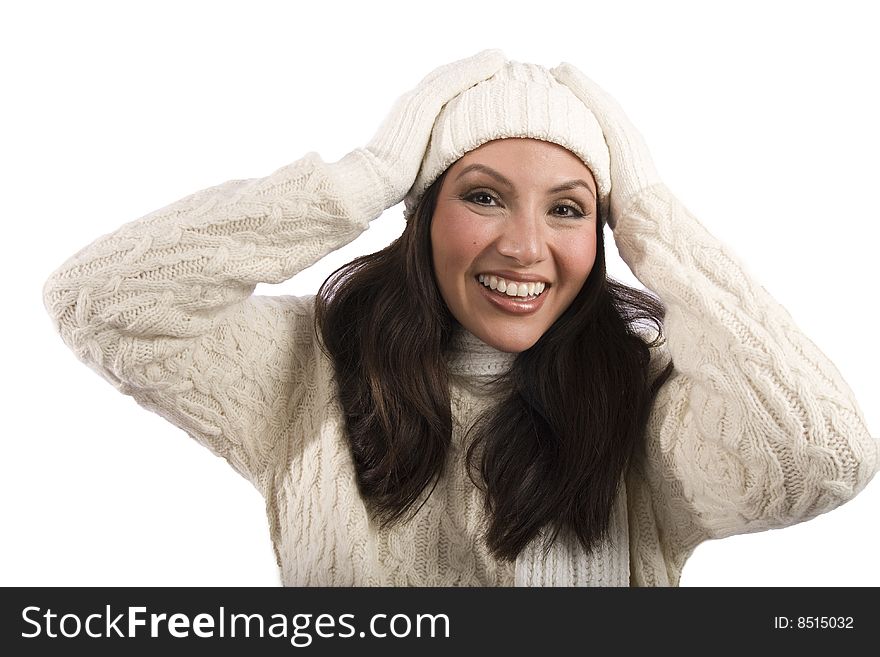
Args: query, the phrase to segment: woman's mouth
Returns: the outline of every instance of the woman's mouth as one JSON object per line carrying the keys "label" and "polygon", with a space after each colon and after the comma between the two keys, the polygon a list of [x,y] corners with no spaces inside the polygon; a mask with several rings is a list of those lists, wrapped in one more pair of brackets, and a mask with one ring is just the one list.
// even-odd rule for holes
{"label": "woman's mouth", "polygon": [[482,295],[496,308],[510,314],[521,315],[534,313],[541,307],[552,286],[544,282],[516,282],[492,274],[479,274],[474,280],[479,285]]}
{"label": "woman's mouth", "polygon": [[486,287],[500,294],[503,294],[511,298],[520,299],[532,300],[538,297],[546,289],[547,284],[543,282],[519,282],[513,281],[494,275],[484,274],[480,274],[477,278],[480,283]]}

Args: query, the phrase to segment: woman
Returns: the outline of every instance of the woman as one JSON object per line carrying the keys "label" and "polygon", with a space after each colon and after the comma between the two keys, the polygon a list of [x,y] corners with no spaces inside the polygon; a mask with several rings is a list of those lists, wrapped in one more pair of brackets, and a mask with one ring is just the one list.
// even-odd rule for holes
{"label": "woman", "polygon": [[[261,179],[225,182],[123,226],[74,255],[46,282],[44,301],[67,345],[111,383],[224,457],[263,494],[283,584],[303,585],[677,585],[684,562],[702,540],[794,524],[829,510],[860,492],[877,470],[877,445],[869,436],[856,402],[835,368],[719,242],[709,235],[661,183],[641,138],[615,103],[570,64],[552,69],[506,61],[494,50],[436,69],[401,99],[369,145],[329,165],[314,153]],[[405,199],[408,223],[403,235],[383,252],[357,259],[331,276],[315,297],[253,297],[257,282],[281,283],[360,234],[374,217]],[[607,220],[624,261],[660,300],[606,279],[602,226]]]}

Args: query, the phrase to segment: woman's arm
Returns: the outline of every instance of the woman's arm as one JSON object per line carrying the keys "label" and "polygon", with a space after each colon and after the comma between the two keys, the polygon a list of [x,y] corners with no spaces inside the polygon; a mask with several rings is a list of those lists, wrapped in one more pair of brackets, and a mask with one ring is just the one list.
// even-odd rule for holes
{"label": "woman's arm", "polygon": [[642,468],[652,493],[654,512],[666,543],[678,554],[688,554],[700,540],[791,525],[830,510],[850,499],[867,484],[878,468],[878,443],[869,435],[861,410],[835,366],[797,327],[787,311],[759,285],[726,246],[713,237],[664,185],[658,183],[638,194],[617,219],[614,236],[622,258],[642,283],[657,294],[668,308],[664,323],[668,353],[675,367],[671,378],[660,388],[649,421]]}
{"label": "woman's arm", "polygon": [[357,150],[336,164],[326,164],[314,153],[259,179],[231,181],[196,193],[103,236],[67,260],[44,284],[44,303],[65,343],[85,362],[119,390],[174,423],[223,458],[258,487],[275,444],[284,434],[285,405],[294,397],[294,386],[309,377],[313,361],[309,304],[300,299],[251,296],[258,282],[279,283],[358,236],[382,210],[384,183],[363,153]]}

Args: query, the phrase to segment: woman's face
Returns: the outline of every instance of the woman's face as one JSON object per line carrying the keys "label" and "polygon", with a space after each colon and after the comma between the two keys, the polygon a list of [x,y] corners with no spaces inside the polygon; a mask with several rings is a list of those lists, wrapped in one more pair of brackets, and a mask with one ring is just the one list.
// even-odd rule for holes
{"label": "woman's face", "polygon": [[569,306],[585,282],[595,262],[597,221],[596,186],[591,172],[579,158],[560,145],[533,139],[510,138],[490,141],[462,157],[449,168],[441,186],[431,226],[433,263],[439,290],[453,316],[477,338],[501,351],[516,353],[529,349]]}

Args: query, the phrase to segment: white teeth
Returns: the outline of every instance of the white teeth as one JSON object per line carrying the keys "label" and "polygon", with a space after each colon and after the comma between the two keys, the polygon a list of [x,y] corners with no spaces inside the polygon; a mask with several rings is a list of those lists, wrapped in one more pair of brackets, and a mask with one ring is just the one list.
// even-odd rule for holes
{"label": "white teeth", "polygon": [[478,277],[479,282],[485,286],[511,297],[517,297],[526,298],[540,295],[546,288],[546,284],[543,282],[536,283],[532,282],[513,283],[493,275],[480,274]]}

